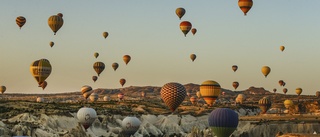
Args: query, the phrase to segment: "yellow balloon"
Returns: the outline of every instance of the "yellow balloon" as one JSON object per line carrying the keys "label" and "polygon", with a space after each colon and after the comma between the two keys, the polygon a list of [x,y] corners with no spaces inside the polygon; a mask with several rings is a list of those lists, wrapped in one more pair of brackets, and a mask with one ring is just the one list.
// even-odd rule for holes
{"label": "yellow balloon", "polygon": [[0,86],[0,91],[2,95],[6,90],[6,87],[4,86]]}
{"label": "yellow balloon", "polygon": [[300,95],[302,92],[303,91],[302,88],[296,88],[296,94]]}
{"label": "yellow balloon", "polygon": [[218,82],[210,80],[206,80],[208,81],[204,81],[200,86],[200,91],[201,95],[204,99],[207,104],[211,106],[212,106],[216,99],[217,99],[221,92],[221,87]]}
{"label": "yellow balloon", "polygon": [[284,46],[280,46],[280,50],[283,51],[284,51],[285,47]]}
{"label": "yellow balloon", "polygon": [[103,37],[106,39],[108,37],[109,33],[107,32],[103,32]]}
{"label": "yellow balloon", "polygon": [[285,100],[284,103],[285,108],[287,108],[287,109],[293,105],[293,101],[291,100]]}
{"label": "yellow balloon", "polygon": [[267,77],[268,75],[271,71],[270,67],[266,66],[263,66],[261,70],[264,76]]}
{"label": "yellow balloon", "polygon": [[46,59],[39,59],[41,60],[37,60],[33,62],[30,66],[30,71],[31,73],[38,83],[39,86],[41,86],[41,85],[47,78],[51,73],[52,69],[50,62]]}
{"label": "yellow balloon", "polygon": [[49,17],[48,22],[49,27],[51,28],[54,33],[55,36],[56,34],[56,33],[62,26],[64,22],[62,17],[61,17],[57,15],[53,15]]}

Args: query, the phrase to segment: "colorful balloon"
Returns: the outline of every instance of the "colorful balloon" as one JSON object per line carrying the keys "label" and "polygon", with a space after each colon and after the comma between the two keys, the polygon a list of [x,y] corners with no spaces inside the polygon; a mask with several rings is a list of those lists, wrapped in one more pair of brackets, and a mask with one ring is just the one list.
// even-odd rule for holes
{"label": "colorful balloon", "polygon": [[280,46],[280,50],[283,52],[285,49],[285,47],[284,46]]}
{"label": "colorful balloon", "polygon": [[236,72],[238,68],[238,66],[237,65],[233,65],[232,68],[233,71]]}
{"label": "colorful balloon", "polygon": [[239,82],[235,81],[236,82],[233,82],[232,86],[233,86],[235,90],[236,90],[239,85]]}
{"label": "colorful balloon", "polygon": [[37,60],[33,62],[30,66],[30,71],[31,73],[38,83],[38,85],[42,85],[40,84],[45,81],[51,73],[52,69],[50,62],[46,59],[39,59],[41,60]]}
{"label": "colorful balloon", "polygon": [[266,78],[271,71],[270,67],[266,66],[263,66],[261,70],[261,71]]}
{"label": "colorful balloon", "polygon": [[18,16],[16,19],[16,23],[19,27],[21,30],[22,26],[26,23],[26,18],[22,16]]}
{"label": "colorful balloon", "polygon": [[192,61],[192,62],[196,59],[196,55],[195,54],[191,54],[190,57],[190,58]]}
{"label": "colorful balloon", "polygon": [[204,81],[200,86],[200,91],[201,95],[209,106],[212,106],[216,99],[217,99],[221,92],[221,86],[216,81],[208,80],[206,81]]}
{"label": "colorful balloon", "polygon": [[109,35],[108,32],[103,32],[103,37],[106,39],[108,36]]}
{"label": "colorful balloon", "polygon": [[94,70],[95,70],[98,75],[98,77],[105,68],[105,64],[102,62],[95,62],[93,65]]}
{"label": "colorful balloon", "polygon": [[192,28],[191,31],[193,35],[195,35],[197,31],[197,29],[196,28]]}
{"label": "colorful balloon", "polygon": [[268,111],[267,110],[271,107],[271,102],[269,98],[265,97],[261,99],[260,99],[258,103],[261,110],[261,113],[264,114]]}
{"label": "colorful balloon", "polygon": [[93,102],[97,101],[99,97],[99,95],[98,94],[94,92],[95,93],[92,93],[89,97],[89,99]]}
{"label": "colorful balloon", "polygon": [[86,131],[89,128],[96,119],[97,118],[97,114],[95,110],[92,108],[82,107],[84,108],[79,109],[77,113],[77,117],[79,121],[79,122],[85,129]]}
{"label": "colorful balloon", "polygon": [[216,109],[212,111],[209,115],[208,119],[209,127],[210,127],[212,132],[219,137],[229,137],[236,129],[238,125],[239,121],[239,117],[237,113],[235,111],[228,108],[216,108]]}
{"label": "colorful balloon", "polygon": [[61,17],[57,15],[53,15],[49,17],[48,22],[49,27],[51,28],[54,33],[55,36],[56,34],[56,33],[62,26],[64,22],[62,17]]}
{"label": "colorful balloon", "polygon": [[287,88],[284,88],[283,91],[284,94],[286,94],[288,90]]}
{"label": "colorful balloon", "polygon": [[243,103],[246,98],[247,97],[243,94],[238,94],[237,98],[236,99],[236,103],[243,104]]}
{"label": "colorful balloon", "polygon": [[253,4],[253,1],[251,0],[239,0],[238,3],[239,8],[241,9],[245,16],[246,16],[247,13],[251,8]]}
{"label": "colorful balloon", "polygon": [[128,136],[134,135],[137,130],[139,129],[141,122],[137,117],[131,117],[127,116],[129,117],[124,118],[121,124],[122,125],[123,133]]}
{"label": "colorful balloon", "polygon": [[184,8],[180,7],[178,8],[177,8],[175,12],[177,13],[175,14],[179,17],[180,21],[181,19],[184,15],[186,11]]}
{"label": "colorful balloon", "polygon": [[54,46],[54,42],[51,41],[49,44],[51,48]]}
{"label": "colorful balloon", "polygon": [[123,57],[123,61],[127,64],[126,65],[130,62],[131,58],[129,55],[124,55]]}
{"label": "colorful balloon", "polygon": [[115,62],[115,63],[112,64],[112,68],[113,68],[115,72],[119,66],[119,64]]}
{"label": "colorful balloon", "polygon": [[284,81],[283,80],[279,80],[279,82],[278,82],[280,86],[284,86]]}
{"label": "colorful balloon", "polygon": [[303,90],[301,89],[303,88],[296,88],[296,94],[299,95],[301,94]]}
{"label": "colorful balloon", "polygon": [[123,78],[121,79],[119,80],[121,81],[119,81],[122,86],[123,88],[123,86],[126,82],[127,81]]}
{"label": "colorful balloon", "polygon": [[99,53],[97,52],[96,53],[95,51],[94,56],[96,59],[99,55]]}
{"label": "colorful balloon", "polygon": [[171,82],[169,83],[168,83],[163,86],[162,87],[160,93],[161,97],[164,102],[169,108],[173,113],[179,106],[182,103],[186,96],[187,95],[185,87],[179,83]]}
{"label": "colorful balloon", "polygon": [[290,107],[294,105],[293,101],[291,100],[285,100],[284,103],[285,108],[289,109]]}
{"label": "colorful balloon", "polygon": [[85,85],[81,88],[81,92],[82,94],[85,98],[86,99],[90,96],[92,92],[90,91],[92,91],[92,87],[87,85]]}
{"label": "colorful balloon", "polygon": [[182,21],[180,24],[180,28],[183,33],[184,33],[184,34],[186,38],[187,33],[191,30],[192,26],[192,24],[188,21]]}
{"label": "colorful balloon", "polygon": [[6,86],[2,86],[4,85],[0,86],[0,91],[2,95],[6,90]]}
{"label": "colorful balloon", "polygon": [[98,78],[97,76],[96,76],[92,76],[92,79],[95,83]]}

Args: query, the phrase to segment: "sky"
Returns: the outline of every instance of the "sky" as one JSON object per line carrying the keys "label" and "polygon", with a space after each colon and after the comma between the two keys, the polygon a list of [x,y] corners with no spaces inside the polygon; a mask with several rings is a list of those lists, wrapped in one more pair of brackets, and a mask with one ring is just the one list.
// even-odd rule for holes
{"label": "sky", "polygon": [[[177,82],[183,84],[193,83],[200,84],[204,81],[209,80],[217,81],[223,88],[233,90],[232,82],[238,81],[240,85],[237,90],[245,90],[252,86],[261,87],[271,91],[275,87],[278,93],[282,93],[283,87],[279,87],[278,80],[284,80],[288,89],[288,94],[295,94],[295,89],[299,87],[303,89],[303,95],[314,95],[316,91],[320,90],[320,66],[319,62],[320,54],[320,21],[318,17],[320,1],[316,0],[303,1],[299,0],[274,0],[262,1],[255,0],[253,6],[245,17],[241,11],[236,0],[223,0],[180,1],[164,0],[160,1],[98,0],[91,1],[83,0],[68,0],[42,1],[30,0],[26,1],[16,0],[2,0],[0,6],[0,15],[1,19],[0,28],[0,84],[7,87],[6,93],[55,93],[79,91],[83,85],[89,85],[95,88],[122,88],[118,81],[124,77],[127,81],[124,87],[131,86],[162,86],[169,82]],[[31,62],[45,57],[52,65],[52,73],[47,79],[48,85],[45,90],[39,88],[29,69]],[[55,36],[47,23],[48,18],[59,13],[63,13],[64,24]],[[181,21],[190,21],[198,31],[194,36],[189,32],[185,38],[179,27]],[[93,64],[98,61],[104,62],[106,67],[96,82],[92,82],[92,76],[97,75],[93,68]],[[24,16],[27,21],[20,31],[14,20],[19,16]],[[186,9],[186,13],[180,21],[175,13],[177,7],[182,7]],[[261,68],[265,65],[271,67],[271,72],[266,79],[261,72]],[[122,59],[122,56],[128,54],[132,59],[126,66]],[[115,62],[119,63],[119,68],[115,72],[110,65]],[[192,62],[189,56],[193,53],[197,55],[196,61]],[[101,34],[106,30],[110,35],[105,40]],[[238,65],[238,69],[235,73],[231,69],[232,65]],[[96,51],[101,55],[96,59],[93,55]],[[279,48],[282,44],[286,49],[282,53]],[[49,46],[50,40],[55,43],[54,48]]]}

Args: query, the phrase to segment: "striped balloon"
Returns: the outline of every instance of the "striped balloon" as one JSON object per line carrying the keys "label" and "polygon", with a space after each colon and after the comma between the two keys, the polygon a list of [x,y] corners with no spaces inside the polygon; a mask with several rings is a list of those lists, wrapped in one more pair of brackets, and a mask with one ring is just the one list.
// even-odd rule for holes
{"label": "striped balloon", "polygon": [[184,86],[178,83],[173,82],[165,84],[163,87],[162,87],[160,92],[161,96],[161,97],[165,103],[169,108],[173,113],[179,106],[182,103],[186,96],[187,95],[186,90]]}
{"label": "striped balloon", "polygon": [[105,69],[105,64],[102,62],[95,62],[93,65],[94,70],[95,70],[98,75],[99,76],[101,72]]}
{"label": "striped balloon", "polygon": [[85,98],[86,99],[91,95],[92,87],[87,85],[84,85],[81,89],[82,94]]}
{"label": "striped balloon", "polygon": [[200,91],[201,95],[204,99],[208,105],[212,106],[212,105],[218,97],[219,96],[221,92],[221,88],[219,84],[215,81],[209,80],[205,81],[200,85]]}
{"label": "striped balloon", "polygon": [[26,22],[26,18],[22,16],[18,16],[16,19],[16,23],[20,28],[21,30],[21,28]]}
{"label": "striped balloon", "polygon": [[234,131],[237,127],[238,126],[239,118],[238,114],[232,110],[227,108],[218,108],[214,110],[209,114],[208,121],[209,127],[211,127],[213,133],[219,137],[229,137]]}
{"label": "striped balloon", "polygon": [[48,20],[48,24],[50,28],[51,28],[54,33],[55,36],[56,34],[56,33],[62,26],[64,22],[62,17],[61,17],[57,15],[53,15],[49,17]]}
{"label": "striped balloon", "polygon": [[39,59],[41,60],[37,60],[33,62],[30,66],[30,71],[31,73],[38,83],[39,86],[44,82],[51,73],[52,69],[50,62],[46,59]]}
{"label": "striped balloon", "polygon": [[191,30],[192,26],[192,24],[188,21],[182,21],[180,24],[180,28],[183,33],[184,33],[184,34],[186,38],[187,33]]}
{"label": "striped balloon", "polygon": [[100,96],[96,93],[92,93],[89,97],[89,99],[93,102],[97,101],[99,97]]}
{"label": "striped balloon", "polygon": [[238,3],[239,8],[243,11],[244,15],[246,16],[247,13],[251,8],[253,4],[253,1],[251,0],[239,0]]}
{"label": "striped balloon", "polygon": [[264,98],[260,99],[258,103],[261,110],[261,113],[264,114],[268,111],[267,110],[271,107],[271,102],[269,98],[267,97],[262,97]]}

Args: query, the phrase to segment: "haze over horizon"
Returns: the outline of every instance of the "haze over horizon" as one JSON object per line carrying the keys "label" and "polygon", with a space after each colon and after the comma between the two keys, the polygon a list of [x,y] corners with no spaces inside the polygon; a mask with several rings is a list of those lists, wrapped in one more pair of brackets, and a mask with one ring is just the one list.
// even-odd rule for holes
{"label": "haze over horizon", "polygon": [[[295,94],[295,89],[300,86],[303,90],[302,95],[313,95],[319,90],[320,66],[318,62],[320,48],[319,27],[320,21],[317,17],[319,1],[314,0],[308,1],[288,0],[278,1],[274,0],[264,1],[254,1],[253,5],[246,17],[239,8],[237,1],[168,1],[145,1],[137,3],[136,1],[88,1],[82,0],[72,1],[32,1],[4,0],[0,6],[2,21],[0,28],[0,45],[1,49],[0,60],[0,84],[7,87],[6,93],[56,93],[80,91],[82,85],[89,85],[95,88],[106,88],[110,89],[121,88],[119,81],[123,77],[127,81],[124,87],[133,86],[162,86],[169,82],[189,83],[200,84],[204,81],[209,80],[217,81],[223,88],[233,90],[232,82],[237,81],[241,84],[236,91],[247,89],[251,86],[262,87],[270,91],[275,87],[278,93],[282,93],[283,87],[279,87],[278,80],[284,80],[288,89],[288,94]],[[48,85],[45,90],[40,89],[37,83],[30,73],[29,67],[32,62],[45,57],[51,62],[52,72],[47,79]],[[55,36],[47,23],[49,17],[58,13],[63,13],[64,24]],[[198,31],[193,37],[190,31],[185,38],[179,27],[180,22],[185,20],[190,21]],[[92,81],[91,77],[97,75],[92,66],[97,60],[105,63],[106,67],[96,82]],[[27,20],[25,25],[20,30],[15,21],[17,16],[24,16]],[[186,9],[186,13],[180,20],[175,13],[177,7],[182,7]],[[272,69],[270,73],[266,79],[261,72],[261,67],[266,65]],[[122,56],[127,54],[131,56],[131,60],[127,66],[123,61]],[[115,72],[110,65],[115,62],[119,63],[119,68]],[[198,56],[193,63],[188,56],[193,53]],[[101,36],[105,30],[110,35],[105,39]],[[238,65],[238,69],[235,73],[231,69],[232,65]],[[96,59],[93,55],[96,51],[101,55]],[[282,53],[279,48],[282,44],[286,49]],[[55,43],[54,48],[49,46],[50,40]]]}

